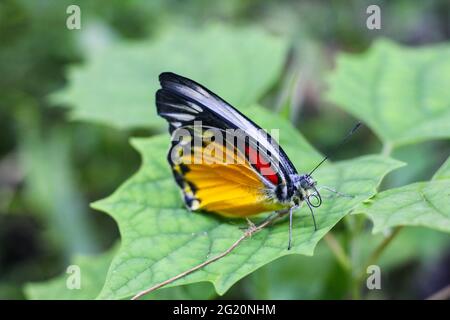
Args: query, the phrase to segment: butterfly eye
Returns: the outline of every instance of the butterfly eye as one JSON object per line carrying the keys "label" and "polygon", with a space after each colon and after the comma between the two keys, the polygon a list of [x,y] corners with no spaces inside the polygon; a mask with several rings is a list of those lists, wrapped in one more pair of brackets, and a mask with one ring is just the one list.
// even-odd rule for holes
{"label": "butterfly eye", "polygon": [[313,207],[317,208],[318,206],[319,208],[322,203],[322,200],[319,193],[313,193],[309,195],[308,194],[307,200],[309,204]]}

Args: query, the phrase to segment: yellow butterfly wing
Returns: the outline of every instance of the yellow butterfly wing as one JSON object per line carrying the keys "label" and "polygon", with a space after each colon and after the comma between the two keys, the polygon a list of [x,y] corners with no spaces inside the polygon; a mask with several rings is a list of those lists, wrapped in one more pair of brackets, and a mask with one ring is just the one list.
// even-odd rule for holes
{"label": "yellow butterfly wing", "polygon": [[[270,193],[261,178],[249,163],[238,153],[233,152],[231,156],[223,146],[216,146],[217,150],[223,147],[223,152],[218,156],[213,153],[205,153],[204,147],[194,148],[192,154],[180,157],[181,163],[172,167],[177,181],[182,189],[186,203],[191,210],[202,210],[214,212],[229,217],[241,217],[253,215],[263,212],[281,209],[283,206],[272,198]],[[228,162],[221,158],[223,154],[228,157]]]}

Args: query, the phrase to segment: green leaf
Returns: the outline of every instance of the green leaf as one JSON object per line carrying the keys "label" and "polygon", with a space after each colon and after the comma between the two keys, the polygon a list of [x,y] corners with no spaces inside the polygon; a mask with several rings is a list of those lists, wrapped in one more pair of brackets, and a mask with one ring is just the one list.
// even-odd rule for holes
{"label": "green leaf", "polygon": [[450,89],[450,45],[438,45],[413,49],[398,45],[386,40],[379,40],[364,54],[343,54],[338,57],[336,70],[330,75],[329,80],[330,89],[327,98],[369,125],[380,138],[386,143],[394,145],[408,144],[431,139],[450,137]]}
{"label": "green leaf", "polygon": [[73,67],[68,74],[69,83],[66,88],[52,96],[53,103],[72,106],[71,116],[75,119],[98,122],[122,128],[148,127],[161,127],[165,122],[156,116],[155,101],[155,93],[159,87],[158,76],[162,71],[172,71],[191,78],[203,84],[233,104],[241,108],[247,107],[255,103],[273,84],[279,76],[284,63],[288,44],[282,39],[273,36],[255,28],[229,28],[219,25],[210,25],[201,30],[194,30],[175,28],[156,39],[139,42],[122,42],[114,44],[106,50],[89,56],[87,61],[84,65]]}
{"label": "green leaf", "polygon": [[[281,258],[261,268],[250,275],[246,280],[251,283],[246,283],[246,287],[249,287],[251,295],[250,299],[282,299],[286,300],[305,299],[344,299],[347,292],[340,294],[339,293],[344,292],[349,282],[343,270],[339,267],[333,254],[323,241],[317,245],[314,251],[314,256],[290,255]],[[330,276],[339,273],[341,274],[332,281],[328,281]]]}
{"label": "green leaf", "polygon": [[[41,300],[86,300],[95,299],[103,287],[107,272],[115,253],[117,252],[118,246],[114,247],[102,254],[96,256],[88,255],[82,255],[76,256],[73,260],[73,265],[77,265],[80,269],[81,280],[80,289],[68,289],[66,283],[70,274],[63,274],[50,280],[42,282],[26,284],[24,290],[28,299]],[[147,296],[148,299],[206,299],[212,297],[214,293],[212,286],[204,283],[178,287],[174,288],[165,288]]]}
{"label": "green leaf", "polygon": [[[422,227],[409,227],[402,230],[383,252],[377,263],[386,273],[395,268],[398,268],[409,261],[417,260],[430,262],[439,259],[443,252],[447,250],[449,245],[450,235],[433,229]],[[374,251],[379,247],[386,237],[383,233],[372,234],[364,232],[358,235],[357,241],[360,247],[359,261],[356,261],[357,265],[364,265]]]}
{"label": "green leaf", "polygon": [[433,176],[433,180],[450,179],[450,156],[442,165]]}
{"label": "green leaf", "polygon": [[372,219],[374,224],[373,231],[374,233],[382,231],[389,227],[400,226],[423,226],[450,233],[450,179],[448,178],[449,160],[447,160],[434,176],[433,180],[426,182],[420,182],[407,185],[402,187],[390,189],[377,194],[369,200],[356,209],[353,213],[363,213],[367,215]]}
{"label": "green leaf", "polygon": [[65,273],[53,279],[44,282],[34,283],[30,283],[25,286],[25,293],[28,299],[33,299],[46,300],[57,299],[70,300],[95,299],[102,287],[106,277],[106,273],[110,265],[112,259],[117,250],[116,246],[106,252],[97,256],[87,255],[79,255],[74,257],[73,261],[73,265],[77,265],[80,269],[81,282],[80,283],[80,289],[69,289],[66,284],[66,282],[70,274]]}
{"label": "green leaf", "polygon": [[[133,139],[132,143],[143,156],[143,162],[139,171],[108,198],[95,203],[94,207],[109,213],[117,222],[122,236],[122,246],[112,263],[105,285],[98,298],[105,299],[119,299],[127,297],[189,269],[224,251],[242,235],[243,230],[238,227],[246,226],[246,221],[221,218],[213,214],[191,213],[184,208],[178,190],[166,161],[166,154],[169,143],[169,135],[163,135],[147,139]],[[384,175],[401,164],[397,161],[379,156],[367,156],[356,159],[325,165],[318,170],[315,176],[320,185],[332,186],[345,193],[355,195],[353,199],[330,197],[316,212],[318,229],[315,233],[310,213],[304,208],[295,214],[293,233],[293,249],[287,251],[288,229],[287,221],[283,221],[263,230],[240,244],[232,253],[200,270],[170,285],[177,285],[205,281],[212,282],[218,294],[223,294],[238,280],[262,266],[284,255],[296,253],[312,255],[317,242],[343,217],[353,208],[374,194],[377,186]],[[265,128],[280,128],[280,140],[283,147],[301,173],[308,171],[322,158],[289,123],[259,108],[251,108],[245,113]]]}
{"label": "green leaf", "polygon": [[86,253],[95,252],[98,248],[98,239],[93,227],[93,216],[89,215],[88,201],[84,198],[83,193],[79,188],[75,171],[72,153],[74,132],[71,128],[60,126],[54,126],[50,128],[46,128],[45,137],[43,133],[44,129],[39,122],[34,105],[30,104],[23,108],[18,105],[17,112],[21,114],[17,118],[16,124],[18,127],[20,164],[26,174],[26,182],[24,190],[24,196],[29,206],[33,208],[34,212],[39,214],[41,221],[45,224],[46,236],[53,241],[69,256],[78,253]]}

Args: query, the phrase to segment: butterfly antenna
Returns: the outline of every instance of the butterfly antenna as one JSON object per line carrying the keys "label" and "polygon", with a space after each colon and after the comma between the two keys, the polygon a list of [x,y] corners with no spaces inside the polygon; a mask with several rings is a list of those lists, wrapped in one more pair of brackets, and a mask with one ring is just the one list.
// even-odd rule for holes
{"label": "butterfly antenna", "polygon": [[[343,144],[347,142],[350,137],[358,130],[361,125],[361,122],[358,122],[352,129],[337,146],[338,147],[335,147],[331,154],[331,155],[335,153]],[[312,173],[326,161],[329,157],[329,155],[326,155],[321,161],[308,175],[311,176]]]}

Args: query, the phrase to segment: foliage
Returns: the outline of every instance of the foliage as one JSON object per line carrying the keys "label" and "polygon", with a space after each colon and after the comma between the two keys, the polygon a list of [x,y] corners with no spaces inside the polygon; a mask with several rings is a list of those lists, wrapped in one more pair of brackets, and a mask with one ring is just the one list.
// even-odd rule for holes
{"label": "foliage", "polygon": [[95,299],[102,287],[105,280],[105,275],[117,248],[113,248],[108,251],[98,256],[88,256],[82,255],[74,257],[71,265],[78,266],[80,271],[80,288],[68,288],[66,283],[70,274],[63,274],[48,281],[37,283],[30,283],[25,286],[25,291],[27,298],[38,300],[80,300]]}
{"label": "foliage", "polygon": [[429,139],[444,138],[450,137],[450,110],[449,106],[450,94],[446,88],[450,81],[450,47],[446,45],[438,45],[430,47],[412,49],[400,46],[387,40],[379,40],[363,55],[343,54],[338,58],[336,71],[329,77],[330,89],[327,95],[329,99],[365,122],[370,126],[383,142],[389,145],[397,145],[417,142]]}
{"label": "foliage", "polygon": [[[308,172],[327,153],[333,162],[326,162],[315,175],[317,182],[357,196],[353,199],[328,197],[316,213],[320,229],[315,233],[307,207],[296,212],[294,220],[294,248],[287,252],[287,220],[283,220],[242,242],[230,255],[146,297],[150,299],[208,299],[223,295],[225,299],[266,299],[425,298],[448,284],[449,215],[450,147],[449,63],[448,0],[426,2],[382,1],[382,30],[365,29],[364,14],[370,2],[354,0],[329,4],[312,1],[112,1],[106,6],[85,0],[39,1],[8,0],[0,2],[0,242],[0,299],[123,299],[220,253],[241,236],[247,222],[185,211],[165,159],[169,141],[164,121],[155,115],[154,98],[160,71],[172,71],[191,77],[222,96],[266,129],[280,128],[280,142],[300,172]],[[382,267],[383,289],[369,292],[363,289],[368,262]],[[78,4],[82,11],[82,30],[68,30],[65,25],[67,5]],[[82,290],[68,290],[66,268],[73,263],[81,267]],[[335,147],[357,119],[366,125],[335,153]]]}
{"label": "foliage", "polygon": [[449,160],[444,164],[439,170],[431,181],[414,183],[401,187],[387,190],[379,193],[359,207],[354,211],[367,214],[374,221],[374,232],[378,232],[390,227],[407,225],[416,226],[423,226],[447,232],[450,232],[450,199],[448,191],[450,187],[450,180],[448,177],[448,166]]}
{"label": "foliage", "polygon": [[[68,277],[72,274],[63,274],[46,282],[34,283],[30,283],[25,286],[25,292],[28,299],[41,300],[81,300],[96,299],[104,284],[106,275],[112,259],[118,249],[119,245],[116,245],[103,254],[95,256],[84,255],[76,256],[71,265],[75,265],[79,267],[81,280],[79,288],[68,289],[66,284]],[[149,299],[206,299],[211,298],[214,294],[213,290],[208,284],[198,284],[189,286],[181,286],[174,288],[163,289],[148,296]]]}
{"label": "foliage", "polygon": [[[109,212],[118,222],[122,237],[123,244],[112,264],[106,284],[99,298],[124,298],[178,274],[222,252],[238,239],[243,231],[238,227],[247,226],[245,221],[225,221],[214,216],[202,214],[193,214],[184,208],[165,156],[167,148],[168,136],[164,135],[147,139],[133,140],[133,145],[143,154],[143,163],[139,172],[110,197],[94,204],[95,208]],[[176,284],[203,281],[211,281],[219,294],[223,294],[239,279],[263,265],[277,258],[290,253],[299,253],[311,255],[317,242],[347,213],[357,204],[373,195],[378,184],[386,173],[399,166],[399,162],[379,156],[368,156],[329,165],[317,172],[317,180],[326,185],[336,186],[342,192],[354,195],[354,199],[340,198],[329,199],[317,212],[318,230],[314,232],[312,221],[307,210],[300,210],[293,229],[294,237],[292,251],[287,251],[287,222],[279,223],[247,240],[228,256],[198,272],[181,280]],[[284,148],[300,169],[304,163],[311,164],[320,159],[311,147],[305,143],[298,133],[293,132],[283,144]],[[275,117],[269,113],[264,113],[260,109],[253,109],[252,118],[263,126],[269,124]],[[280,128],[288,128],[289,124],[285,121]]]}
{"label": "foliage", "polygon": [[71,115],[74,119],[100,122],[122,128],[149,127],[158,127],[164,123],[156,114],[154,106],[155,93],[159,85],[155,80],[161,72],[169,70],[182,74],[203,83],[208,83],[210,89],[237,105],[245,108],[256,102],[274,83],[280,73],[286,54],[287,45],[283,40],[265,33],[255,28],[227,28],[221,25],[212,25],[199,32],[178,28],[173,28],[154,40],[134,43],[130,41],[115,43],[99,51],[95,51],[86,64],[71,68],[68,74],[70,84],[60,92],[55,93],[52,97],[53,103],[73,106]]}

